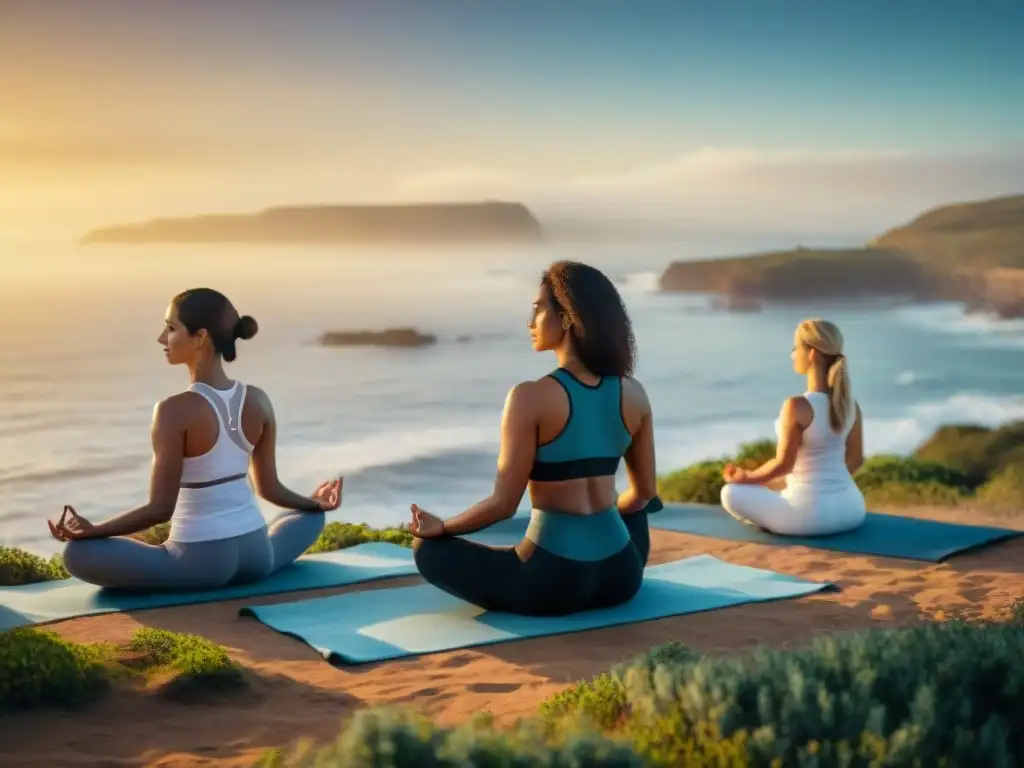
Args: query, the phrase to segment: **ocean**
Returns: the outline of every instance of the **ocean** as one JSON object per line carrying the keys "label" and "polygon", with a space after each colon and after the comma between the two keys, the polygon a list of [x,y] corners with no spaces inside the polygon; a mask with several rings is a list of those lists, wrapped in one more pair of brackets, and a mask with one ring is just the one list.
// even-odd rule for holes
{"label": "ocean", "polygon": [[[733,314],[714,311],[707,296],[659,294],[656,278],[669,261],[782,247],[796,241],[779,236],[776,242],[738,238],[704,242],[588,244],[443,250],[270,247],[9,245],[0,296],[0,542],[47,554],[58,550],[44,523],[68,502],[90,520],[100,520],[146,501],[150,455],[149,428],[154,402],[187,386],[186,370],[167,366],[157,340],[168,299],[182,289],[204,285],[220,289],[261,324],[257,337],[241,344],[229,374],[264,388],[272,398],[279,423],[278,465],[283,481],[302,493],[340,472],[345,477],[344,504],[331,518],[383,526],[405,522],[413,502],[446,518],[491,492],[502,408],[508,387],[554,368],[554,356],[532,352],[526,327],[541,268],[554,258],[575,258],[599,266],[617,282],[632,316],[638,343],[638,374],[653,403],[659,473],[731,452],[741,443],[770,435],[781,400],[804,389],[789,363],[793,327],[803,316],[823,315],[838,323],[846,337],[855,393],[864,409],[866,451],[908,453],[941,422],[996,424],[1024,415],[1024,322],[967,317],[957,305],[846,307],[799,306]],[[326,329],[377,328],[407,324],[439,336],[438,345],[415,349],[321,348],[315,340]]]}

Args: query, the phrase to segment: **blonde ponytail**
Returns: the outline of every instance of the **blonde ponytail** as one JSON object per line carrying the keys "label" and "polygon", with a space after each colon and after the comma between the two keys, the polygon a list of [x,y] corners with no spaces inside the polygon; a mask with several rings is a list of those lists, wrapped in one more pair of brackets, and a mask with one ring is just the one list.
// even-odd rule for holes
{"label": "blonde ponytail", "polygon": [[845,355],[840,354],[830,366],[827,376],[827,381],[830,391],[830,420],[834,431],[841,431],[852,414],[852,399],[851,384]]}
{"label": "blonde ponytail", "polygon": [[837,326],[829,321],[817,318],[803,320],[797,327],[796,340],[815,350],[826,359],[832,358],[827,371],[827,382],[830,392],[830,421],[834,430],[839,432],[846,426],[854,411],[852,391],[847,360],[843,350],[844,339]]}

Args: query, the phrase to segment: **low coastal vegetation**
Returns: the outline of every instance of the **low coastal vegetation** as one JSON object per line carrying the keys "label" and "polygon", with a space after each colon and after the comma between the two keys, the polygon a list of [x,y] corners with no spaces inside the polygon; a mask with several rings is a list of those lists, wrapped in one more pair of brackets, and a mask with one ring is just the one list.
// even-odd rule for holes
{"label": "low coastal vegetation", "polygon": [[[413,536],[405,527],[396,527],[377,529],[365,524],[335,521],[327,523],[317,540],[305,551],[310,554],[330,552],[372,542],[385,542],[411,548]],[[164,523],[134,536],[147,543],[157,545],[167,541],[170,529],[170,523]]]}
{"label": "low coastal vegetation", "polygon": [[413,546],[413,535],[404,527],[393,527],[381,529],[376,529],[364,524],[358,524],[342,522],[332,522],[327,524],[317,541],[307,551],[311,553],[328,552],[347,548],[365,543],[380,542],[390,543],[409,548]]}
{"label": "low coastal vegetation", "polygon": [[41,706],[75,707],[94,701],[116,683],[144,687],[175,700],[193,700],[208,694],[246,689],[247,681],[242,668],[230,659],[225,649],[199,636],[179,634],[152,628],[142,628],[136,631],[127,645],[121,646],[108,643],[78,644],[65,639],[53,632],[31,628],[17,628],[0,633],[0,712],[18,711]]}
{"label": "low coastal vegetation", "polygon": [[[1024,422],[1012,422],[997,428],[968,425],[943,425],[909,456],[880,455],[869,457],[853,477],[866,496],[869,507],[884,509],[914,506],[954,506],[968,504],[988,512],[1009,515],[1024,512]],[[723,485],[722,470],[729,460],[751,469],[774,455],[775,441],[763,440],[742,445],[736,456],[704,461],[665,475],[658,480],[658,493],[665,502],[719,503]],[[17,548],[0,546],[0,587],[69,578],[58,555],[47,559]],[[413,536],[403,527],[376,529],[364,524],[330,522],[308,553],[328,552],[371,542],[387,542],[411,548]],[[170,524],[162,524],[135,536],[150,544],[159,544],[167,540]]]}
{"label": "low coastal vegetation", "polygon": [[15,547],[0,546],[0,586],[14,586],[46,581],[64,579],[70,576],[64,567],[60,555],[54,555],[48,559]]}
{"label": "low coastal vegetation", "polygon": [[[903,506],[953,506],[968,504],[988,512],[1007,514],[1024,513],[1024,422],[1012,422],[997,428],[949,425],[941,427],[909,456],[879,455],[869,457],[853,476],[871,508],[897,508]],[[751,469],[775,455],[775,441],[762,440],[742,446],[737,456],[701,462],[659,478],[659,494],[664,501],[718,504],[724,481],[720,472],[729,460]]]}
{"label": "low coastal vegetation", "polygon": [[813,766],[1012,766],[1024,762],[1024,671],[1018,661],[1024,649],[1024,606],[1019,602],[999,621],[954,620],[895,629],[879,629],[816,638],[800,650],[756,650],[736,656],[711,658],[676,643],[658,647],[591,680],[579,683],[543,703],[538,715],[500,731],[483,715],[457,728],[442,728],[419,715],[390,707],[360,711],[332,744],[319,747],[309,742],[264,754],[257,765],[272,768],[388,765],[402,767],[483,765],[522,766],[719,766],[723,767],[796,765]]}

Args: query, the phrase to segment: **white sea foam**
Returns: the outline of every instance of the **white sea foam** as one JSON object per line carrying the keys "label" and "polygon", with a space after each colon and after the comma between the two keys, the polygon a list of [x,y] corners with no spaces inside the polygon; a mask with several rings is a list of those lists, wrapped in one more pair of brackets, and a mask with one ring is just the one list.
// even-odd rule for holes
{"label": "white sea foam", "polygon": [[911,370],[903,371],[896,377],[896,383],[902,386],[909,386],[920,380],[920,375]]}
{"label": "white sea foam", "polygon": [[993,427],[1009,421],[1024,419],[1024,396],[1012,396],[998,397],[967,392],[962,392],[943,400],[928,401],[911,406],[904,415],[890,418],[873,418],[865,415],[865,452],[869,454],[876,453],[891,453],[904,454],[912,451],[942,424],[970,424]]}
{"label": "white sea foam", "polygon": [[894,313],[897,320],[931,331],[958,338],[960,342],[989,347],[1016,349],[1024,349],[1024,319],[1002,320],[990,315],[977,313],[966,314],[961,304],[943,304],[901,307]]}
{"label": "white sea foam", "polygon": [[448,426],[427,427],[400,431],[387,431],[348,441],[325,443],[304,442],[285,445],[278,451],[281,470],[290,477],[315,478],[357,472],[365,469],[406,463],[412,460],[442,455],[450,452],[477,449],[496,449],[499,436],[495,418],[485,422]]}
{"label": "white sea foam", "polygon": [[619,292],[625,295],[636,294],[650,294],[658,292],[658,283],[661,272],[655,271],[641,271],[627,274],[623,280],[618,286]]}

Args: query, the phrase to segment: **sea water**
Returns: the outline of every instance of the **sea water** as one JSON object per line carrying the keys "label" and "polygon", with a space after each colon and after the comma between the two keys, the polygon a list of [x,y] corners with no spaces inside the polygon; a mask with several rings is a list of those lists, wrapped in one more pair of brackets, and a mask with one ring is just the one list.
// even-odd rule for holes
{"label": "sea water", "polygon": [[[330,517],[381,526],[407,522],[411,502],[445,517],[458,513],[492,491],[502,406],[509,387],[553,369],[554,356],[532,352],[526,326],[541,270],[552,258],[576,258],[599,266],[616,281],[632,316],[638,344],[637,375],[647,389],[654,409],[658,472],[729,453],[740,443],[769,436],[782,399],[804,390],[789,361],[794,326],[804,316],[821,315],[836,321],[845,334],[855,393],[864,410],[866,451],[908,453],[941,422],[996,424],[1024,416],[1024,324],[966,317],[958,305],[855,308],[804,305],[743,314],[713,311],[708,296],[660,294],[657,275],[673,259],[743,252],[787,243],[723,241],[709,242],[588,244],[445,249],[262,246],[245,247],[17,245],[3,248],[6,265],[0,294],[0,541],[45,553],[58,550],[44,523],[68,503],[94,522],[147,501],[152,408],[157,401],[188,386],[186,370],[168,366],[157,341],[169,297],[186,287],[209,286],[221,290],[261,324],[258,336],[240,345],[228,374],[265,389],[274,403],[279,426],[278,465],[283,482],[303,493],[338,473],[345,476],[344,505]],[[375,329],[406,324],[438,336],[439,344],[415,349],[320,347],[316,337],[326,329]]]}

